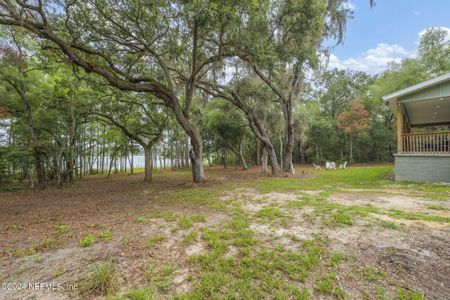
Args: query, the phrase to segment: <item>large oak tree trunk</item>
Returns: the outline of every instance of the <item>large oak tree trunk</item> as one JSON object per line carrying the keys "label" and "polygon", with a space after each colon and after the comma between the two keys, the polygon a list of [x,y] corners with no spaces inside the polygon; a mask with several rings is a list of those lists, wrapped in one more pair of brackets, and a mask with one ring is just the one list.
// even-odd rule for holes
{"label": "large oak tree trunk", "polygon": [[190,159],[191,163],[193,180],[196,183],[200,183],[204,181],[205,177],[203,165],[202,139],[195,129],[192,129],[191,134],[187,133],[190,136],[192,149],[190,149],[189,154]]}
{"label": "large oak tree trunk", "polygon": [[194,125],[183,111],[178,101],[172,100],[171,102],[173,111],[178,122],[190,139],[191,148],[189,151],[189,156],[191,164],[192,170],[193,181],[196,183],[200,183],[204,181],[205,177],[203,165],[203,150],[202,139],[200,135]]}

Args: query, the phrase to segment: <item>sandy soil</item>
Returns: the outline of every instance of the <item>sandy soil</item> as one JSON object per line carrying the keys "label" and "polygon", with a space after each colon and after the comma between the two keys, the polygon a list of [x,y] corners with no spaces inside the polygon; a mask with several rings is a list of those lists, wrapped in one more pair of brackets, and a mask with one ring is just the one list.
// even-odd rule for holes
{"label": "sandy soil", "polygon": [[[192,288],[192,283],[187,280],[191,271],[186,257],[208,251],[201,237],[196,237],[191,245],[183,245],[182,240],[185,235],[202,227],[219,228],[229,220],[228,214],[200,205],[194,206],[171,200],[171,193],[192,187],[187,176],[173,176],[169,173],[157,175],[151,188],[141,182],[141,175],[116,175],[110,180],[99,176],[79,181],[72,186],[64,189],[49,188],[43,191],[27,190],[0,194],[0,283],[13,282],[18,283],[51,282],[63,283],[63,290],[53,292],[32,290],[25,288],[19,291],[0,289],[0,299],[73,299],[96,298],[71,291],[67,284],[76,284],[93,262],[109,258],[115,263],[121,276],[121,286],[130,287],[146,283],[143,268],[147,263],[160,264],[168,262],[176,265],[173,283],[176,292],[186,292]],[[284,207],[287,201],[298,199],[299,192],[274,192],[263,194],[252,188],[234,188],[223,193],[221,197],[222,201],[235,201],[252,217],[264,207],[277,206],[289,217],[287,222],[259,222],[255,217],[250,227],[262,245],[273,246],[280,244],[293,249],[299,246],[293,242],[293,237],[304,240],[322,236],[329,240],[329,250],[341,252],[352,258],[339,266],[338,275],[342,289],[353,299],[376,299],[375,284],[361,282],[360,266],[370,266],[382,270],[386,275],[385,280],[377,284],[393,294],[399,286],[424,292],[428,299],[446,299],[450,293],[450,227],[444,223],[393,219],[383,215],[372,215],[370,219],[390,221],[400,224],[399,229],[387,229],[364,219],[358,220],[352,226],[336,227],[325,227],[322,222],[308,218],[315,210],[310,207],[288,210]],[[432,214],[448,216],[448,211],[431,210],[426,207],[433,201],[416,194],[409,196],[403,192],[395,195],[379,192],[369,194],[358,191],[343,191],[330,196],[327,200],[344,205],[372,205],[379,208],[426,212]],[[223,185],[257,177],[257,170],[241,171],[215,169],[209,171],[211,180],[206,185]],[[203,214],[207,222],[196,223],[190,229],[180,229],[175,221],[149,217],[154,213],[169,209],[180,214]],[[79,247],[79,240],[89,232],[96,235],[108,228],[114,233],[111,241],[94,243],[91,247],[83,248]],[[165,240],[150,248],[145,246],[145,239],[164,234]],[[60,223],[67,226],[67,232],[59,233],[54,230]],[[238,255],[238,249],[230,247],[226,255],[230,257]],[[147,222],[135,222],[138,216],[147,216]],[[37,253],[20,253],[33,246]],[[313,196],[321,191],[298,191]],[[439,201],[439,205],[450,206],[449,202]],[[313,275],[306,284],[312,284]]]}

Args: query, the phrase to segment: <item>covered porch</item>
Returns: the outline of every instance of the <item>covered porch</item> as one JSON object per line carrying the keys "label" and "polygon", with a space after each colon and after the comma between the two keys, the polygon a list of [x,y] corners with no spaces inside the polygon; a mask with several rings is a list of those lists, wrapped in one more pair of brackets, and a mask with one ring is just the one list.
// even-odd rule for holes
{"label": "covered porch", "polygon": [[395,156],[395,172],[396,180],[426,181],[433,182],[450,182],[450,73],[421,83],[383,97],[383,99],[394,113],[396,117],[397,152]]}

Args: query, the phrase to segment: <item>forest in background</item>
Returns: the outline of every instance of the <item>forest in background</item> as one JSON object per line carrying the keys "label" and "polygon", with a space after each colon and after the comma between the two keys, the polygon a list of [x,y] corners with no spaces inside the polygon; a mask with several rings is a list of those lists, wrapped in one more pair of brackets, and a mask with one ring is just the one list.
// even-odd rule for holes
{"label": "forest in background", "polygon": [[151,182],[153,164],[169,168],[192,167],[193,182],[202,182],[205,177],[202,164],[240,165],[244,169],[259,164],[262,173],[296,172],[293,164],[314,162],[321,164],[328,160],[340,162],[390,162],[395,149],[394,117],[382,101],[382,96],[450,71],[450,46],[447,32],[432,28],[422,36],[416,56],[390,65],[383,74],[373,75],[348,70],[328,69],[326,61],[330,49],[323,46],[324,41],[334,40],[337,45],[343,41],[346,20],[353,14],[343,6],[344,1],[313,2],[277,1],[272,2],[242,1],[237,5],[231,1],[216,1],[188,3],[175,1],[173,7],[158,1],[145,7],[139,0],[122,6],[104,1],[93,1],[92,7],[84,3],[44,5],[39,1],[34,5],[21,2],[0,1],[1,21],[0,60],[0,184],[28,180],[42,187],[51,181],[61,186],[83,176],[100,172],[110,175],[113,170],[125,171],[126,160],[131,161],[133,155],[145,154],[145,181]]}

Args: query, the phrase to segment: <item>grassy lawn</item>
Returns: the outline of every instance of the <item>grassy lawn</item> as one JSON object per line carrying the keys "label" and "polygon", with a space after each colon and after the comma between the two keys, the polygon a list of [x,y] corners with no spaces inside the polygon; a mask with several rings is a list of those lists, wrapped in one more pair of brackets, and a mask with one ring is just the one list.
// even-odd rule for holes
{"label": "grassy lawn", "polygon": [[[70,294],[76,298],[139,299],[333,299],[411,299],[438,298],[449,293],[447,267],[450,215],[450,187],[436,184],[398,183],[386,178],[393,166],[352,167],[341,171],[322,171],[304,170],[309,176],[281,178],[259,177],[256,172],[215,169],[206,170],[210,180],[200,187],[187,183],[188,171],[158,172],[153,186],[137,185],[126,175],[116,175],[112,180],[122,184],[122,189],[113,190],[114,186],[104,195],[90,193],[84,205],[96,198],[95,207],[103,207],[94,213],[73,218],[62,214],[48,225],[49,230],[41,234],[56,241],[45,246],[37,241],[23,242],[28,237],[20,230],[27,225],[33,232],[34,224],[2,223],[3,243],[8,246],[0,254],[9,267],[0,274],[3,282],[23,279],[36,264],[36,256],[40,259],[41,269],[36,268],[36,279],[53,269],[52,281],[77,282],[77,289]],[[72,265],[65,264],[55,271],[58,259],[73,259]],[[66,207],[79,212],[83,207],[68,201]],[[79,189],[93,181],[89,179],[72,188]],[[23,235],[23,240],[12,239],[14,233]],[[110,183],[97,180],[97,185]]]}

